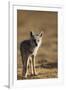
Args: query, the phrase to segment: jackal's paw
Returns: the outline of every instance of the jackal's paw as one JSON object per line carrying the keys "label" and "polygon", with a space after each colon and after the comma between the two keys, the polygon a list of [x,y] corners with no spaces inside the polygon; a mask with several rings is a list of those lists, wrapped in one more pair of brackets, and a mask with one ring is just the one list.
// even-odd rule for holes
{"label": "jackal's paw", "polygon": [[22,79],[27,79],[27,77],[23,76],[22,75]]}
{"label": "jackal's paw", "polygon": [[30,76],[37,76],[39,74],[36,72],[32,73],[31,72]]}
{"label": "jackal's paw", "polygon": [[37,76],[39,74],[36,72],[32,75]]}
{"label": "jackal's paw", "polygon": [[22,79],[27,79],[27,76],[29,75],[24,75],[26,76],[22,76]]}
{"label": "jackal's paw", "polygon": [[30,76],[34,76],[33,72],[32,74],[31,72]]}

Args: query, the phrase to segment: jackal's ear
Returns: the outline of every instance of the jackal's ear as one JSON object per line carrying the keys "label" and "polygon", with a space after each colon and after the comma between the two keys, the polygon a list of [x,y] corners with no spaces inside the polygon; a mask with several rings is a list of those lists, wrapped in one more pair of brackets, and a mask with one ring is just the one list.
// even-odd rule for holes
{"label": "jackal's ear", "polygon": [[43,32],[42,31],[39,35],[41,38],[43,36]]}
{"label": "jackal's ear", "polygon": [[32,38],[34,35],[34,34],[31,30],[30,35]]}

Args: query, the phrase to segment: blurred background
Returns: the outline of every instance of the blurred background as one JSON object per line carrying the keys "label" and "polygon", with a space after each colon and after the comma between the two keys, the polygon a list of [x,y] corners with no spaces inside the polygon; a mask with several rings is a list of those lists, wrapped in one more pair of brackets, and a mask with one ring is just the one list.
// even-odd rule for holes
{"label": "blurred background", "polygon": [[22,64],[20,52],[20,44],[22,41],[30,38],[30,31],[32,31],[36,33],[41,33],[39,32],[43,31],[43,35],[42,44],[38,51],[36,58],[36,70],[38,73],[38,75],[34,77],[28,77],[28,79],[33,79],[48,78],[57,78],[58,76],[58,14],[57,12],[45,11],[38,11],[22,10],[17,10],[17,78],[18,80],[22,79]]}

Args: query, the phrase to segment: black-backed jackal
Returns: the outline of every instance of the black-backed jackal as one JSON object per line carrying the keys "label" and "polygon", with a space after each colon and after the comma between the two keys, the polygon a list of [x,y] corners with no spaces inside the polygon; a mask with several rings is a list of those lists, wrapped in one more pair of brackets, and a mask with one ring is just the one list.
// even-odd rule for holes
{"label": "black-backed jackal", "polygon": [[32,32],[30,32],[30,39],[28,40],[23,40],[25,41],[21,42],[20,46],[20,50],[22,59],[23,68],[22,73],[22,77],[25,78],[27,77],[28,71],[28,66],[30,62],[31,75],[36,75],[35,64],[35,57],[40,46],[42,42],[42,32],[39,34],[35,34]]}

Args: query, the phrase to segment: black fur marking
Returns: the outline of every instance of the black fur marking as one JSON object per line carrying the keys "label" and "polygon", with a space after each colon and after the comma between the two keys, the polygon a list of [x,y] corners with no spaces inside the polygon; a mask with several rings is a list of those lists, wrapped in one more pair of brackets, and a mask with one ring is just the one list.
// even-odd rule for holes
{"label": "black fur marking", "polygon": [[33,40],[36,46],[37,46],[36,40],[35,39]]}

